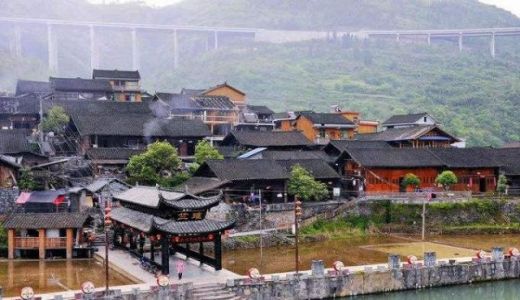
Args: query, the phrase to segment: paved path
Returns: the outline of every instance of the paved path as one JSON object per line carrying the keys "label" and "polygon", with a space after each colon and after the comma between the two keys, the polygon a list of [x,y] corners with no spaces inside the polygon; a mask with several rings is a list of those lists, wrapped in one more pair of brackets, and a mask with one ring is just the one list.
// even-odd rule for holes
{"label": "paved path", "polygon": [[[179,283],[192,282],[195,284],[218,283],[225,283],[227,279],[240,278],[241,276],[225,269],[219,271],[215,271],[214,268],[204,265],[201,268],[199,261],[192,259],[186,260],[185,255],[177,254],[170,257],[170,278],[173,283]],[[144,283],[156,283],[156,279],[153,274],[142,269],[137,258],[124,250],[117,249],[109,251],[109,261],[111,265],[115,270],[128,274],[132,277]],[[175,262],[180,259],[184,260],[186,264],[185,273],[184,271],[182,281],[177,280],[177,275],[175,267]],[[99,258],[103,259],[104,255],[104,248],[101,246],[96,254]],[[160,262],[160,256],[158,252],[155,261]]]}
{"label": "paved path", "polygon": [[256,230],[244,232],[241,232],[233,233],[228,236],[232,237],[237,237],[244,236],[257,235],[264,234],[275,231],[280,230],[277,228],[268,228],[270,229]]}

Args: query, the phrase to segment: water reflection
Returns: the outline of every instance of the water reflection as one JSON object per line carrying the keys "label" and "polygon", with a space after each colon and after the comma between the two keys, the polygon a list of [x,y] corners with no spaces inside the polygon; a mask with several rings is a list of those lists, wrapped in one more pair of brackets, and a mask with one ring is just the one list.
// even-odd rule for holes
{"label": "water reflection", "polygon": [[[429,242],[423,243],[416,240],[385,236],[373,237],[358,237],[346,239],[331,240],[320,242],[303,244],[300,249],[300,265],[302,269],[309,269],[313,259],[323,259],[326,266],[330,267],[335,260],[342,261],[348,266],[385,263],[389,253],[400,254],[403,260],[407,255],[415,255],[420,259],[425,251],[436,251],[439,259],[445,258],[473,256],[476,249],[484,249],[488,251],[494,246],[503,246],[505,251],[512,246],[520,248],[520,235],[506,234],[504,235],[457,235],[428,237]],[[248,249],[225,251],[223,257],[223,264],[225,268],[237,273],[245,275],[250,267],[257,267],[262,274],[294,271],[295,267],[294,246],[264,248],[261,255],[260,249]]]}
{"label": "water reflection", "polygon": [[[104,269],[101,263],[94,260],[70,260],[48,261],[25,261],[15,260],[13,261],[0,262],[0,284],[3,288],[3,295],[8,297],[11,296],[17,296],[22,288],[26,286],[31,286],[37,294],[52,292],[71,290],[78,290],[83,282],[88,280],[93,282],[95,286],[104,286]],[[110,281],[111,285],[121,285],[135,283],[117,272],[112,271],[110,275]]]}
{"label": "water reflection", "polygon": [[388,293],[375,295],[360,296],[356,297],[357,299],[370,300],[439,300],[451,300],[455,299],[460,300],[477,300],[500,299],[519,299],[520,291],[520,280],[511,280],[509,281],[491,282],[468,285],[426,289],[392,293]]}

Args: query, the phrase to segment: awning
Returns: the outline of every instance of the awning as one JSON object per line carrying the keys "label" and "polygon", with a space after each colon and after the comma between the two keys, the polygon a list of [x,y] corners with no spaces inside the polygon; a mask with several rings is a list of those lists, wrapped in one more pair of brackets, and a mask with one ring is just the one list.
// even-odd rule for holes
{"label": "awning", "polygon": [[22,204],[26,203],[29,199],[32,193],[22,192],[18,197],[16,200],[16,204]]}

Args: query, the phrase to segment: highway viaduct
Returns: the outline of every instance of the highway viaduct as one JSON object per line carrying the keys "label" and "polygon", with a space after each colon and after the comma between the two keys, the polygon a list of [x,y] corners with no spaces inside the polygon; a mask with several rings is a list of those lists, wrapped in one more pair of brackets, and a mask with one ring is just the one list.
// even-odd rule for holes
{"label": "highway viaduct", "polygon": [[173,64],[176,69],[179,64],[179,45],[178,34],[182,32],[186,33],[195,32],[208,34],[208,42],[209,48],[218,49],[220,37],[223,33],[243,34],[255,41],[276,43],[293,42],[318,39],[333,39],[346,36],[358,39],[393,38],[397,41],[406,38],[417,38],[424,39],[429,44],[435,39],[458,39],[459,51],[463,50],[463,38],[468,37],[480,37],[484,36],[490,38],[490,53],[493,58],[496,54],[496,36],[520,36],[520,27],[496,28],[461,29],[427,30],[371,30],[349,31],[302,31],[272,30],[257,28],[243,28],[199,26],[161,25],[157,24],[117,23],[46,19],[0,17],[0,24],[10,25],[13,31],[11,46],[12,53],[17,56],[22,57],[22,26],[45,26],[47,34],[48,65],[52,73],[56,73],[58,69],[58,46],[56,38],[56,29],[63,27],[83,28],[88,31],[89,41],[90,64],[92,69],[99,67],[99,47],[96,36],[98,31],[105,29],[114,29],[126,31],[130,34],[132,61],[132,69],[139,69],[138,31],[145,31],[161,32],[170,36],[173,42]]}

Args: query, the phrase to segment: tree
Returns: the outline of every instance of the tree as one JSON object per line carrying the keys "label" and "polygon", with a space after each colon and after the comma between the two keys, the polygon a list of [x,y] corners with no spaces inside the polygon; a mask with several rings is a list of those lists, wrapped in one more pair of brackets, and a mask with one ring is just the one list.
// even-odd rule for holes
{"label": "tree", "polygon": [[500,194],[504,194],[506,192],[507,186],[507,179],[504,175],[500,175],[498,179],[497,186],[497,190]]}
{"label": "tree", "polygon": [[43,120],[42,125],[43,131],[48,132],[62,133],[64,131],[65,127],[69,122],[69,118],[62,106],[54,106],[48,111],[47,115]]}
{"label": "tree", "polygon": [[195,149],[195,162],[200,165],[204,163],[206,160],[215,159],[221,160],[225,158],[224,157],[216,148],[211,145],[209,141],[205,140],[201,140],[196,144]]}
{"label": "tree", "polygon": [[165,141],[163,142],[157,141],[150,145],[149,144],[147,151],[141,154],[133,156],[130,159],[126,169],[129,175],[129,182],[134,183],[139,183],[149,185],[153,185],[158,184],[164,187],[170,187],[181,183],[186,176],[181,169],[182,162],[177,154],[177,149],[169,143]]}
{"label": "tree", "polygon": [[328,192],[326,184],[320,182],[315,180],[315,179],[309,171],[297,164],[291,168],[291,174],[288,185],[288,190],[289,194],[297,196],[306,201],[313,200],[320,200],[328,196]]}
{"label": "tree", "polygon": [[415,189],[419,187],[421,182],[419,178],[419,177],[412,173],[409,173],[405,175],[402,182],[403,187],[405,188],[409,186],[411,186]]}
{"label": "tree", "polygon": [[33,190],[37,188],[37,184],[34,179],[31,171],[25,168],[20,170],[20,176],[18,180],[18,185],[19,189],[25,191],[29,191]]}
{"label": "tree", "polygon": [[438,184],[442,185],[445,190],[449,190],[450,186],[457,183],[458,181],[458,179],[455,174],[451,171],[443,171],[442,173],[437,176],[435,182]]}

